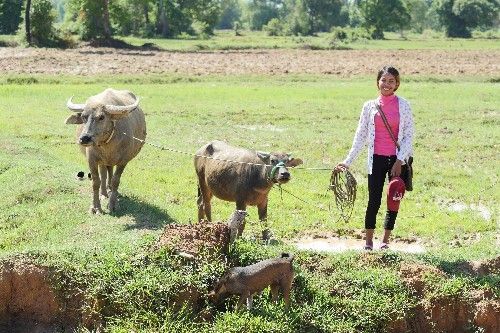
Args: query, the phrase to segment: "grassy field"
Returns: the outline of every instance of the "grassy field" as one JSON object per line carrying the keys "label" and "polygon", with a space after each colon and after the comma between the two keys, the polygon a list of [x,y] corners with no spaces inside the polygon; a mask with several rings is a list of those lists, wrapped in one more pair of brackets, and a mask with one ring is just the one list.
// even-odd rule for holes
{"label": "grassy field", "polygon": [[335,48],[358,49],[404,49],[412,50],[416,49],[465,50],[475,50],[500,49],[500,44],[497,39],[478,38],[470,39],[461,39],[445,38],[438,33],[431,33],[423,35],[409,33],[402,36],[397,33],[385,32],[385,40],[370,40],[362,39],[348,43],[339,42],[332,44],[332,35],[328,33],[320,33],[316,36],[267,36],[265,32],[255,31],[243,31],[240,36],[236,36],[233,31],[221,30],[215,32],[214,36],[206,40],[200,39],[146,39],[130,37],[122,37],[123,40],[133,45],[139,46],[146,42],[153,43],[163,49],[175,51],[214,50],[248,49],[263,48],[277,49],[285,48],[328,49]]}
{"label": "grassy field", "polygon": [[[141,46],[146,43],[151,43],[164,50],[189,52],[193,51],[214,50],[270,49],[340,49],[373,50],[379,49],[388,50],[392,49],[409,50],[496,50],[500,49],[499,35],[496,31],[488,34],[477,32],[477,38],[464,39],[460,38],[445,38],[441,32],[426,31],[423,35],[407,32],[402,36],[398,33],[386,32],[384,40],[373,40],[361,39],[350,42],[338,42],[332,43],[332,33],[320,33],[316,36],[268,36],[264,31],[241,31],[240,35],[236,36],[233,30],[216,30],[212,37],[205,39],[194,36],[187,36],[174,39],[152,38],[140,38],[131,36],[115,37],[135,46]],[[0,35],[0,44],[12,45],[19,43],[20,37],[11,35]]]}
{"label": "grassy field", "polygon": [[[331,168],[344,158],[350,146],[363,101],[376,96],[372,78],[339,79],[305,75],[266,77],[194,77],[172,78],[171,83],[152,83],[147,79],[126,83],[128,78],[108,77],[88,79],[72,78],[67,84],[51,83],[52,77],[40,77],[37,84],[24,84],[22,79],[1,85],[0,100],[0,257],[5,260],[22,254],[37,262],[58,267],[65,275],[85,285],[89,294],[104,297],[111,308],[120,308],[119,316],[110,315],[106,319],[109,332],[203,331],[230,332],[244,331],[291,332],[380,332],[393,320],[407,316],[419,301],[397,276],[401,262],[430,264],[442,269],[449,275],[429,277],[426,301],[445,296],[467,298],[466,291],[478,288],[492,290],[496,297],[500,295],[498,274],[476,277],[457,273],[458,262],[498,258],[499,189],[498,131],[500,98],[497,83],[460,79],[428,80],[424,77],[408,77],[398,92],[411,102],[416,122],[415,155],[415,190],[405,197],[395,230],[395,237],[422,239],[427,250],[424,254],[376,253],[368,257],[358,252],[330,255],[300,252],[286,244],[292,239],[331,231],[346,232],[362,229],[367,193],[364,152],[352,168],[358,183],[358,196],[351,222],[339,222],[337,212],[327,208],[334,203],[332,193],[327,191],[330,171],[292,170],[292,181],[284,187],[307,204],[275,188],[270,194],[269,225],[279,241],[279,245],[264,247],[247,239],[239,243],[232,253],[233,262],[248,264],[286,250],[297,253],[298,274],[294,286],[293,310],[288,313],[261,296],[255,310],[239,314],[232,312],[231,303],[221,312],[208,303],[203,307],[216,315],[209,321],[191,320],[200,317],[200,312],[173,313],[166,300],[181,286],[189,284],[206,291],[224,269],[223,264],[207,261],[196,267],[180,267],[169,253],[154,254],[143,266],[134,265],[137,255],[143,255],[168,223],[196,222],[196,181],[191,154],[208,141],[218,139],[249,148],[268,151],[286,151],[304,160],[303,168]],[[128,165],[122,178],[120,207],[116,215],[89,216],[91,190],[90,181],[79,181],[74,178],[78,171],[88,171],[74,139],[75,126],[63,125],[68,113],[64,103],[71,95],[78,103],[110,86],[129,89],[141,97],[141,105],[146,114],[149,142],[183,152],[165,151],[146,145],[138,156]],[[213,199],[213,219],[223,221],[231,214],[235,205]],[[252,207],[245,232],[247,237],[260,231],[256,209]]]}

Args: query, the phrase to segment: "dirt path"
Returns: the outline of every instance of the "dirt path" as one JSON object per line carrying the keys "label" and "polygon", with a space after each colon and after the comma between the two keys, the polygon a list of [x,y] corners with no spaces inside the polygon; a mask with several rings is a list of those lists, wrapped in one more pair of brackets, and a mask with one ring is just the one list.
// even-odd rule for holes
{"label": "dirt path", "polygon": [[78,75],[117,74],[166,74],[173,73],[193,75],[217,74],[224,75],[249,74],[329,74],[348,77],[355,75],[373,75],[374,69],[388,63],[393,64],[406,74],[461,76],[479,75],[485,77],[496,77],[500,75],[500,51],[494,50],[486,51],[403,50],[378,50],[374,51],[362,50],[317,51],[307,50],[261,50],[239,51],[185,52],[149,51],[87,47],[66,50],[29,48],[0,48],[0,74],[46,74],[59,75],[63,74]]}

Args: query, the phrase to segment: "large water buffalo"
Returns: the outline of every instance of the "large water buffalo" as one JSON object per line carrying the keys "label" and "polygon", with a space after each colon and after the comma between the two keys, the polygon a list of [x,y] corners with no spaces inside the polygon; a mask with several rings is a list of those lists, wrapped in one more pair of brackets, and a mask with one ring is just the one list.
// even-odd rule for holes
{"label": "large water buffalo", "polygon": [[[85,104],[74,104],[71,97],[67,103],[67,107],[75,113],[68,117],[64,123],[69,124],[80,124],[77,128],[77,142],[80,146],[82,153],[86,156],[91,174],[93,190],[93,200],[90,212],[94,214],[102,213],[99,193],[107,198],[109,189],[109,211],[114,212],[117,206],[118,189],[121,176],[128,162],[136,156],[143,146],[143,142],[133,139],[131,136],[144,140],[146,136],[146,127],[144,114],[138,105],[140,100],[132,93],[124,90],[107,89],[99,94],[88,98]],[[113,174],[114,165],[116,169]]]}
{"label": "large water buffalo", "polygon": [[287,167],[293,167],[301,164],[303,160],[291,158],[289,154],[279,153],[265,153],[231,146],[223,141],[214,141],[205,145],[198,150],[194,159],[194,163],[198,179],[198,219],[202,220],[205,216],[211,222],[211,200],[213,195],[225,201],[236,202],[236,209],[245,210],[248,204],[257,206],[260,221],[267,219],[268,194],[274,183],[284,184],[288,182],[291,177]]}

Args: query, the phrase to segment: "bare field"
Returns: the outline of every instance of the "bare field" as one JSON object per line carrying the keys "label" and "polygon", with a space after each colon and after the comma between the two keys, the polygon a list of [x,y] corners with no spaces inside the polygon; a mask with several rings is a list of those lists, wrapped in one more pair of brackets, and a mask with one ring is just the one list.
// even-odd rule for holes
{"label": "bare field", "polygon": [[132,50],[85,47],[67,50],[28,48],[0,48],[0,74],[7,74],[90,75],[105,74],[176,74],[198,75],[293,74],[328,74],[346,77],[357,75],[373,75],[374,69],[386,64],[392,64],[400,68],[405,75],[456,76],[471,76],[494,77],[500,75],[500,50],[481,51],[407,50],[335,50],[331,51],[301,50],[249,50],[241,51],[177,52]]}

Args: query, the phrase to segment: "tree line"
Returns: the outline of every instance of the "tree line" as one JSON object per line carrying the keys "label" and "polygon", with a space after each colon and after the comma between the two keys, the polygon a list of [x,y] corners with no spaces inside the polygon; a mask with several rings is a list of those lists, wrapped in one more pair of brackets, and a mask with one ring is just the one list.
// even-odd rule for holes
{"label": "tree line", "polygon": [[64,41],[64,36],[77,35],[83,40],[110,40],[116,35],[132,35],[140,37],[155,37],[174,38],[185,35],[196,35],[207,38],[217,29],[234,29],[237,35],[241,29],[264,30],[270,35],[313,35],[317,33],[333,31],[342,36],[346,34],[347,28],[353,28],[369,38],[384,39],[384,31],[395,31],[412,30],[418,33],[426,29],[444,31],[448,37],[471,37],[471,29],[497,29],[499,21],[499,0],[230,0],[0,0],[0,34],[24,33],[29,44],[49,46],[56,46]]}

